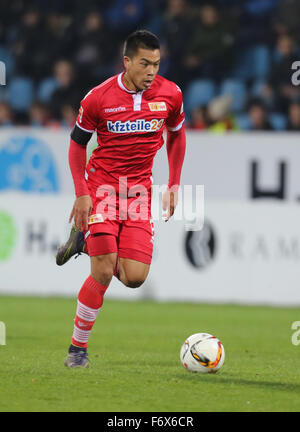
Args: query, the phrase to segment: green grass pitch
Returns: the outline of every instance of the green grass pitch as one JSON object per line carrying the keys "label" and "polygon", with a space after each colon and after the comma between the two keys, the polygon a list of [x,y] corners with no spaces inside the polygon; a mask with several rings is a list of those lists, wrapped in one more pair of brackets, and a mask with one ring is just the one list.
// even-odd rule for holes
{"label": "green grass pitch", "polygon": [[[300,319],[300,309],[222,305],[211,305],[170,303],[105,301],[90,338],[89,355],[92,365],[91,369],[67,369],[63,364],[72,333],[76,299],[53,298],[9,297],[2,296],[0,300],[0,321],[5,322],[7,335],[6,346],[0,346],[0,411],[53,411],[151,412],[276,411],[300,411],[300,347],[292,344],[291,323]],[[217,374],[203,375],[187,372],[179,362],[180,347],[188,335],[202,331],[211,333],[220,338],[226,349],[226,359],[223,367]]]}

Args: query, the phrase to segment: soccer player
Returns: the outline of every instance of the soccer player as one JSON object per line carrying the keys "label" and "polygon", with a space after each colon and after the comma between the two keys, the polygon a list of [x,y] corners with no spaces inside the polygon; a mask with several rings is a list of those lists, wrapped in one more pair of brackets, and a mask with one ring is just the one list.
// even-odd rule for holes
{"label": "soccer player", "polygon": [[[176,84],[158,75],[160,59],[160,45],[156,36],[145,30],[138,30],[127,38],[124,45],[124,72],[110,78],[90,91],[81,102],[76,124],[71,134],[69,153],[69,162],[75,188],[76,198],[70,217],[70,221],[74,218],[75,226],[67,243],[58,250],[57,263],[61,265],[77,252],[87,252],[91,262],[91,272],[79,292],[72,341],[64,364],[69,367],[88,367],[87,349],[88,341],[92,328],[103,302],[104,295],[114,274],[126,287],[138,288],[145,280],[148,274],[152,257],[154,231],[151,216],[151,191],[152,179],[151,174],[154,156],[163,144],[163,128],[167,128],[167,150],[169,166],[169,176],[168,187],[163,196],[163,207],[167,210],[166,221],[173,215],[177,201],[177,196],[185,150],[184,112],[181,92]],[[98,144],[86,166],[86,145],[96,130]]]}

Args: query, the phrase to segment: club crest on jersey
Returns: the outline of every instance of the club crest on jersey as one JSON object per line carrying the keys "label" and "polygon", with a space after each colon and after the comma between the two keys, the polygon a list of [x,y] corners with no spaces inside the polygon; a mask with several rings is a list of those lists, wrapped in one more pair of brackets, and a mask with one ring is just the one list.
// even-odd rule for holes
{"label": "club crest on jersey", "polygon": [[94,224],[96,223],[100,223],[104,222],[104,218],[103,218],[102,214],[98,213],[99,214],[94,214],[90,216],[89,215],[88,221],[88,225]]}
{"label": "club crest on jersey", "polygon": [[111,121],[107,121],[107,127],[109,132],[116,133],[128,133],[151,132],[155,132],[161,129],[164,123],[164,119],[153,119],[149,121],[143,119],[139,119],[135,121],[128,121],[124,122],[118,121],[113,122]]}
{"label": "club crest on jersey", "polygon": [[167,110],[166,103],[164,102],[149,102],[148,105],[151,111],[165,111]]}

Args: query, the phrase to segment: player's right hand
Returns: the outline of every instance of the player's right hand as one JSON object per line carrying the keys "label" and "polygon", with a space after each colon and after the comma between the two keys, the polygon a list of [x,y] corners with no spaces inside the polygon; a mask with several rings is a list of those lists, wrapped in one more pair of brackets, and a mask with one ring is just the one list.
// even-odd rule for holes
{"label": "player's right hand", "polygon": [[90,216],[93,207],[92,202],[90,195],[83,195],[81,196],[76,198],[69,219],[69,224],[72,220],[74,216],[75,229],[79,229],[82,231],[87,231],[88,229],[88,217]]}

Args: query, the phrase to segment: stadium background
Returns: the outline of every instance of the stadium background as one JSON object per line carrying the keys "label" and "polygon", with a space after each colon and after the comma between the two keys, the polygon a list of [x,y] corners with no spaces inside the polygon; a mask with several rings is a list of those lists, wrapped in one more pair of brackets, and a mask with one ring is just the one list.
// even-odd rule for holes
{"label": "stadium background", "polygon": [[[299,363],[298,348],[291,344],[292,323],[299,322],[300,238],[299,223],[300,171],[299,166],[300,86],[292,83],[293,63],[300,60],[299,46],[300,3],[295,0],[219,0],[208,2],[192,0],[146,1],[130,0],[100,1],[42,1],[2,0],[0,4],[0,59],[6,66],[6,81],[0,89],[0,318],[7,325],[7,347],[1,347],[2,382],[7,384],[6,399],[0,398],[0,409],[19,410],[98,410],[97,399],[102,398],[102,408],[109,410],[265,410],[299,410],[299,376],[291,366]],[[89,271],[89,259],[84,255],[60,268],[55,265],[56,248],[69,234],[68,216],[75,197],[67,160],[69,133],[74,124],[79,102],[91,87],[122,70],[122,43],[127,34],[137,28],[147,28],[160,36],[163,56],[160,73],[182,87],[186,112],[187,150],[182,176],[182,185],[204,185],[204,206],[195,217],[204,216],[204,230],[187,229],[183,220],[155,223],[156,239],[152,268],[146,283],[138,291],[125,288],[114,279],[106,295],[105,310],[98,320],[92,341],[93,350],[104,354],[96,363],[93,378],[102,382],[102,390],[92,385],[94,397],[73,400],[66,383],[71,379],[60,369],[72,328],[76,295]],[[201,330],[213,332],[221,338],[229,352],[228,367],[214,382],[202,381],[200,394],[196,379],[177,372],[179,346],[187,335]],[[156,156],[153,172],[155,185],[167,183],[168,168],[165,147]],[[138,401],[131,381],[148,390]],[[127,390],[127,398],[106,397]],[[41,379],[39,391],[29,387]],[[82,385],[77,377],[70,385]],[[229,388],[236,398],[226,397]],[[132,360],[132,355],[139,356],[139,361]],[[49,346],[52,354],[48,363]]]}
{"label": "stadium background", "polygon": [[[0,59],[6,63],[8,81],[6,87],[0,87],[0,125],[25,124],[58,128],[70,127],[74,122],[79,102],[87,90],[122,69],[122,42],[128,33],[138,28],[146,28],[158,35],[161,41],[163,58],[160,73],[179,84],[184,92],[188,127],[202,130],[207,128],[275,130],[299,130],[299,88],[291,86],[290,68],[293,62],[299,59],[299,3],[292,0],[217,0],[208,2],[199,0],[150,1],[146,0],[117,0],[108,4],[104,1],[61,1],[45,2],[41,1],[3,0],[0,6]],[[231,95],[231,99],[219,97],[223,95]]]}
{"label": "stadium background", "polygon": [[[198,212],[205,216],[204,230],[188,232],[183,221],[172,220],[167,226],[156,220],[156,240],[152,270],[143,289],[129,293],[116,280],[108,295],[129,298],[151,297],[156,299],[232,301],[275,304],[300,304],[298,285],[300,245],[297,222],[300,178],[298,164],[298,133],[300,125],[300,87],[292,83],[293,65],[299,57],[298,11],[299,3],[291,0],[198,2],[189,0],[149,1],[116,0],[108,6],[106,2],[26,2],[19,1],[1,2],[0,57],[6,68],[6,83],[0,87],[0,159],[1,235],[6,241],[1,241],[1,292],[73,295],[78,281],[83,278],[87,270],[86,256],[73,261],[62,269],[53,266],[56,247],[68,236],[67,217],[74,195],[67,157],[70,131],[74,124],[80,101],[91,87],[122,70],[122,46],[127,34],[137,28],[146,28],[156,33],[162,42],[162,59],[161,74],[177,82],[182,87],[186,114],[187,152],[182,175],[182,184],[192,186],[203,185],[205,208],[190,210],[190,219]],[[155,185],[166,185],[168,168],[165,149],[156,156],[153,172]],[[13,279],[8,276],[16,266],[31,274],[23,281],[22,271]],[[175,263],[182,269],[178,276],[171,268]],[[189,199],[183,193],[182,198],[186,205]],[[88,151],[96,144],[94,136]],[[53,276],[44,280],[44,273],[49,273]],[[187,289],[183,291],[180,287],[187,282]]]}

